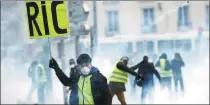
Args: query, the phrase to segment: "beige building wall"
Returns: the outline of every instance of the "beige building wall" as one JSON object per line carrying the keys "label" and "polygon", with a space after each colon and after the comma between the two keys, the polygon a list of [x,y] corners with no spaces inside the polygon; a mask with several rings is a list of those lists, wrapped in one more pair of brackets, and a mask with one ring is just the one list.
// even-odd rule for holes
{"label": "beige building wall", "polygon": [[[157,1],[121,1],[117,4],[104,4],[104,1],[97,1],[97,13],[98,33],[99,37],[106,37],[106,33],[107,23],[107,18],[106,11],[109,10],[117,10],[119,13],[119,34],[127,34],[144,35],[144,33],[142,33],[141,27],[143,15],[142,9],[144,8],[153,7],[155,11],[155,18],[157,25],[157,32],[151,34],[177,33],[178,31],[177,25],[178,13],[178,6],[179,6],[187,1],[161,1],[162,5],[162,13],[158,8]],[[206,18],[206,5],[210,5],[208,1],[190,1],[189,6],[189,19],[192,23],[193,30],[200,26],[205,26]],[[92,2],[94,1],[85,1],[88,5],[91,11],[90,12],[88,19],[88,24],[89,22],[92,27],[93,23],[93,9]]]}

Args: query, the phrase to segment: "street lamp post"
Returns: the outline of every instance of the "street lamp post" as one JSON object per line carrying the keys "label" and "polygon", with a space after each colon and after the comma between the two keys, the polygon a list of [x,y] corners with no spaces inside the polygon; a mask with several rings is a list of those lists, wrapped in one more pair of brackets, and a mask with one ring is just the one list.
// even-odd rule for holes
{"label": "street lamp post", "polygon": [[97,26],[97,7],[96,0],[93,0],[93,27],[91,29],[91,40],[90,38],[91,42],[91,53],[92,57],[94,57],[96,53],[97,50],[96,50],[98,42],[96,41],[98,41]]}

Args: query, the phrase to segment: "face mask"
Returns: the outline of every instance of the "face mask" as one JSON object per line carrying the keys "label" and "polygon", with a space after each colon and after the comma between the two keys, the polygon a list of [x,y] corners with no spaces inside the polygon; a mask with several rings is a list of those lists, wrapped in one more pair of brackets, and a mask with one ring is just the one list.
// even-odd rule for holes
{"label": "face mask", "polygon": [[81,69],[81,73],[84,75],[88,75],[90,71],[90,68],[86,67],[84,67]]}
{"label": "face mask", "polygon": [[70,67],[70,68],[74,68],[75,66],[75,64],[71,64]]}
{"label": "face mask", "polygon": [[128,64],[128,60],[123,60],[124,64],[127,65]]}

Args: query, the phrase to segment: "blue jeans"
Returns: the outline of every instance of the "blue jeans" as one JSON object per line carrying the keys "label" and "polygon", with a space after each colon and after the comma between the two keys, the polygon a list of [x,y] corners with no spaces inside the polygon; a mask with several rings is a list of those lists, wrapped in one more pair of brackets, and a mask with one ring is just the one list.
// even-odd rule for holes
{"label": "blue jeans", "polygon": [[148,97],[151,103],[153,100],[153,93],[154,85],[147,84],[143,84],[142,86],[141,99],[141,103],[144,104],[145,104],[145,99]]}
{"label": "blue jeans", "polygon": [[69,99],[69,104],[73,105],[77,105],[79,103],[78,90],[77,84],[73,84],[75,85],[72,85],[71,91]]}
{"label": "blue jeans", "polygon": [[180,84],[181,92],[184,92],[184,85],[182,75],[181,74],[179,75],[174,76],[174,81],[175,87],[175,91],[178,92],[178,82]]}

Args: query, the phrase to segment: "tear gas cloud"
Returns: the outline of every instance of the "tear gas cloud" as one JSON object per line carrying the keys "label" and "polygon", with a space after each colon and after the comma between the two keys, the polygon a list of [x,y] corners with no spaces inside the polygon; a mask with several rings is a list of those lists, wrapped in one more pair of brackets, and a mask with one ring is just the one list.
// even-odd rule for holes
{"label": "tear gas cloud", "polygon": [[[184,96],[179,95],[177,98],[173,98],[176,100],[167,100],[168,95],[167,94],[168,90],[160,91],[160,88],[158,80],[156,78],[156,85],[154,95],[154,103],[159,104],[175,103],[180,104],[184,103],[187,104],[196,104],[200,103],[204,104],[209,103],[209,55],[207,54],[201,54],[198,59],[197,57],[198,55],[191,54],[185,55],[185,53],[184,52],[180,52],[182,55],[183,59],[185,62],[185,67],[182,69],[183,73],[184,84],[185,88],[185,92]],[[105,75],[108,79],[115,65],[110,62],[113,62],[113,57],[115,56],[106,57],[100,56],[96,56],[94,59],[93,64],[97,66],[104,75]],[[132,83],[128,83],[127,86],[127,90],[125,94],[125,97],[127,101],[127,103],[132,104],[138,104],[140,103],[141,95],[141,88],[136,86],[135,90],[132,86]],[[142,56],[135,55],[136,58],[135,61],[130,61],[134,63],[130,64],[130,66],[132,66],[136,64],[142,60]],[[115,95],[113,103],[120,104],[116,96]],[[103,50],[99,51],[97,52],[99,53],[105,53],[107,52]],[[129,82],[133,82],[133,78],[131,75]],[[123,52],[124,49],[119,49],[120,51],[116,54],[119,54],[119,52]],[[172,89],[174,93],[174,88],[173,81],[172,83]],[[114,59],[115,63],[121,58],[116,58],[118,59]],[[124,54],[126,55],[130,55],[129,52],[128,54]],[[195,59],[193,60],[189,59],[191,58]],[[167,55],[170,56],[175,56],[173,55]],[[206,52],[204,51],[203,51],[201,52]]]}
{"label": "tear gas cloud", "polygon": [[[17,29],[10,30],[11,25],[17,25],[18,23],[13,22],[12,16],[16,16],[16,17],[20,16],[19,12],[15,11],[15,9],[11,7],[7,8],[8,7],[1,7],[1,45],[1,90],[1,104],[16,104],[18,100],[24,100],[29,92],[30,86],[30,80],[28,77],[27,71],[31,61],[32,61],[32,58],[41,51],[35,50],[33,52],[35,55],[32,55],[32,53],[25,53],[15,50],[14,52],[13,48],[16,48],[25,50],[27,49],[23,46],[8,47],[4,42],[11,40],[17,40],[10,35],[16,35]],[[166,100],[168,96],[167,95],[167,90],[163,92],[160,91],[158,81],[155,88],[154,99],[154,103],[158,104],[159,103],[172,103],[201,104],[209,104],[209,54],[198,54],[194,52],[185,54],[184,52],[180,52],[186,65],[183,69],[183,76],[185,88],[185,92],[184,96],[179,96],[174,100]],[[114,52],[113,47],[108,47],[104,50],[98,49],[97,54],[93,59],[93,65],[97,67],[108,79],[114,67],[116,62],[124,55],[132,56],[134,58],[130,60],[129,65],[130,66],[134,65],[141,61],[143,54],[137,53],[133,54],[127,51],[129,45],[123,45],[120,47],[114,48],[115,50]],[[53,98],[48,103],[60,104],[58,103],[63,104],[63,94],[62,85],[57,78],[53,70],[52,74],[53,88]],[[131,83],[128,83],[127,86],[127,90],[125,96],[127,103],[132,104],[140,104],[140,99],[141,87],[132,88]],[[201,52],[208,52],[210,51],[204,48],[210,42],[201,45],[203,48]],[[53,49],[52,50],[52,55],[56,57],[56,46],[52,45]],[[37,101],[37,95],[38,94],[34,93],[32,99],[33,103]],[[113,102],[113,104],[120,104],[115,95]],[[173,56],[173,53],[168,54],[170,61]],[[130,76],[129,81],[131,82],[134,77]],[[17,44],[22,45],[22,42],[16,42]],[[68,62],[67,60],[71,58],[67,58],[66,62]],[[110,53],[111,49],[113,52]],[[21,19],[20,23],[23,21]],[[4,2],[2,2],[1,6]],[[167,50],[170,51],[170,49]],[[107,56],[104,55],[107,54]]]}

